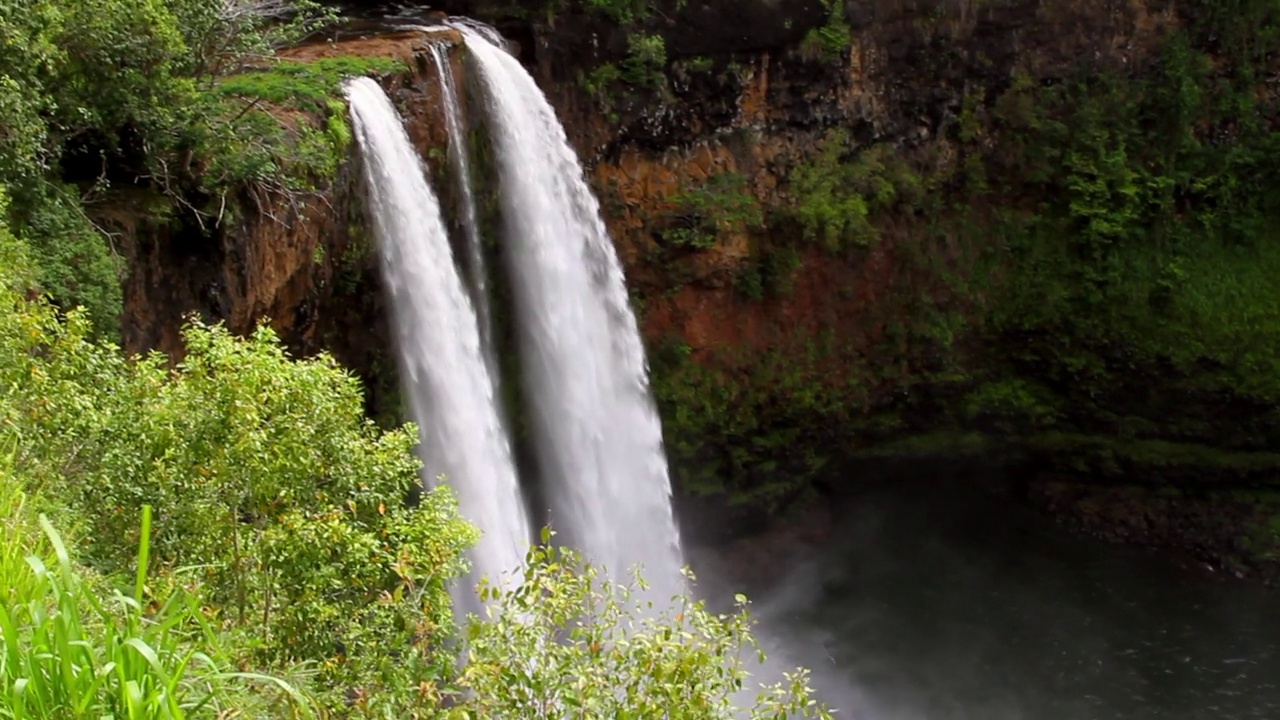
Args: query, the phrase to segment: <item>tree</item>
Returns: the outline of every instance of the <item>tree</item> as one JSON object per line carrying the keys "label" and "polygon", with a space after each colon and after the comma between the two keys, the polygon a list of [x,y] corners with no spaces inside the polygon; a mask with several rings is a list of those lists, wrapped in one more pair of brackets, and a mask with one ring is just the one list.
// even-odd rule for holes
{"label": "tree", "polygon": [[[5,221],[28,246],[42,287],[63,307],[85,306],[98,335],[114,336],[122,303],[120,285],[124,268],[110,237],[93,221],[94,203],[111,197],[108,191],[119,186],[161,194],[173,208],[192,214],[203,228],[208,205],[218,206],[232,187],[250,180],[279,183],[290,172],[281,162],[243,161],[248,145],[269,144],[268,157],[287,155],[296,143],[279,123],[245,113],[251,101],[230,100],[214,91],[222,78],[268,58],[276,47],[299,39],[334,16],[310,0],[0,0],[0,180],[13,196]],[[211,166],[218,168],[213,183],[204,177]],[[228,179],[227,166],[240,171]]]}

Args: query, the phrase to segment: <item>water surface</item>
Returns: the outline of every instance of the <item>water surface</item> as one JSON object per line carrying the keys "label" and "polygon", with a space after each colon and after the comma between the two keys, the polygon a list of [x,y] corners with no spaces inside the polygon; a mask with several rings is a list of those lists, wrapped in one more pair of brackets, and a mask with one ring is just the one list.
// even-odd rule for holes
{"label": "water surface", "polygon": [[751,589],[764,643],[776,662],[813,667],[817,687],[843,717],[877,720],[1103,720],[1280,718],[1280,592],[1175,566],[1166,558],[1141,549],[1119,547],[1069,535],[1017,503],[947,486],[910,484],[871,492],[838,511],[827,549],[778,572],[779,581]]}

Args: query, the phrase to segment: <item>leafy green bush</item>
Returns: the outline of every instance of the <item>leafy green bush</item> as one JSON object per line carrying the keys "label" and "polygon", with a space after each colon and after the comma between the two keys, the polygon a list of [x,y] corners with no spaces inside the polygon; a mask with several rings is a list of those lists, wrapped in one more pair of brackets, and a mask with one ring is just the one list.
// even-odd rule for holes
{"label": "leafy green bush", "polygon": [[[347,115],[315,97],[322,87],[341,100],[333,77],[342,72],[372,73],[376,64],[326,59],[314,73],[291,66],[269,75],[279,81],[254,87],[274,97],[289,95],[289,106],[311,113],[280,119],[259,106],[262,94],[246,101],[233,88],[247,89],[244,77],[232,82],[232,92],[219,89],[221,79],[265,62],[278,45],[299,38],[333,16],[309,0],[0,0],[0,117],[6,118],[0,138],[0,183],[9,187],[13,200],[5,220],[33,247],[42,285],[63,306],[85,305],[99,334],[115,335],[120,305],[120,269],[108,239],[90,219],[96,203],[109,200],[112,188],[122,185],[163,195],[182,217],[204,230],[226,217],[227,198],[246,185],[285,194],[308,190],[334,173],[345,149],[342,129]],[[300,109],[300,97],[312,104]]]}
{"label": "leafy green bush", "polygon": [[659,89],[665,85],[665,69],[667,61],[667,53],[664,39],[660,36],[641,33],[636,33],[628,36],[628,52],[620,66],[620,79],[633,86],[641,88]]}
{"label": "leafy green bush", "polygon": [[663,213],[662,238],[677,247],[696,249],[708,249],[714,246],[723,232],[756,229],[763,224],[763,213],[744,176],[734,172],[724,172],[711,176],[701,183],[684,188],[669,199],[671,207]]}
{"label": "leafy green bush", "polygon": [[828,20],[822,25],[814,28],[807,33],[802,43],[802,51],[821,58],[829,62],[839,61],[851,43],[850,27],[846,18],[843,0],[823,0],[822,4],[828,13]]}
{"label": "leafy green bush", "polygon": [[875,213],[901,200],[912,202],[923,193],[923,181],[896,156],[891,146],[879,145],[864,150],[850,161],[850,139],[846,130],[836,129],[828,132],[813,159],[794,168],[787,177],[788,211],[799,224],[806,240],[817,241],[833,252],[852,246],[865,247],[876,239],[878,232],[872,221]]}
{"label": "leafy green bush", "polygon": [[583,89],[593,96],[599,96],[604,94],[612,84],[621,78],[621,71],[615,63],[604,63],[582,77],[582,83]]}
{"label": "leafy green bush", "polygon": [[[244,636],[237,644],[247,659],[283,668],[301,660],[317,662],[323,685],[334,689],[324,702],[340,706],[348,688],[383,696],[386,704],[410,702],[408,689],[448,675],[452,659],[443,642],[453,631],[447,584],[463,570],[462,552],[474,541],[475,531],[460,518],[447,488],[420,493],[413,427],[382,432],[363,416],[359,384],[326,356],[302,362],[290,361],[269,329],[239,341],[222,328],[193,325],[186,332],[188,355],[174,373],[159,356],[127,360],[114,346],[90,342],[84,313],[72,312],[62,321],[46,303],[27,301],[20,292],[25,280],[3,269],[0,296],[0,420],[22,435],[17,464],[30,485],[42,487],[69,509],[86,559],[108,573],[130,571],[138,538],[134,515],[143,503],[156,506],[156,530],[152,556],[163,570],[196,565],[203,599],[217,610],[213,621]],[[0,245],[20,269],[22,248],[0,231]]]}
{"label": "leafy green bush", "polygon": [[[85,309],[96,336],[110,336],[123,305],[122,281],[125,269],[124,262],[110,242],[87,218],[74,188],[58,182],[45,182],[34,186],[22,200],[23,212],[18,213],[37,272],[37,284],[66,308],[81,306]],[[4,197],[0,195],[0,216],[8,209]]]}
{"label": "leafy green bush", "polygon": [[473,616],[467,628],[465,664],[457,684],[466,694],[452,717],[470,717],[538,720],[548,717],[695,720],[830,718],[828,711],[812,699],[805,670],[787,675],[785,684],[763,687],[752,705],[742,709],[735,704],[748,674],[743,652],[755,648],[745,597],[738,596],[736,613],[714,615],[701,603],[682,598],[668,611],[637,601],[643,583],[616,584],[604,579],[572,551],[543,545],[529,551],[521,584],[505,592],[487,586],[481,596],[491,602],[485,622]]}
{"label": "leafy green bush", "polygon": [[103,581],[78,569],[62,540],[44,515],[37,515],[28,502],[23,479],[15,474],[14,434],[4,433],[0,442],[0,717],[43,719],[82,717],[154,718],[216,717],[228,712],[274,705],[278,716],[311,715],[309,701],[287,683],[265,675],[235,671],[222,651],[219,635],[204,617],[198,599],[181,587],[169,588],[163,597],[148,598],[147,577],[150,507],[145,508],[132,596],[102,589]]}

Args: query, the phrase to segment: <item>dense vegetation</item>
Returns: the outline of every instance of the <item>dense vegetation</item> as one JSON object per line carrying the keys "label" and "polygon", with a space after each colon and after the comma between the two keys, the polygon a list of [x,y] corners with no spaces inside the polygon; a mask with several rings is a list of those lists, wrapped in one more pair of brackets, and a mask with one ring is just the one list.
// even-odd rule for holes
{"label": "dense vegetation", "polygon": [[[61,306],[85,306],[96,332],[113,337],[119,319],[125,238],[113,230],[113,208],[125,201],[145,207],[157,219],[211,233],[248,203],[263,206],[273,197],[291,198],[307,192],[335,170],[350,138],[342,103],[333,104],[342,73],[386,68],[387,62],[337,61],[306,68],[273,59],[273,49],[300,37],[331,17],[310,2],[174,0],[4,0],[0,5],[0,182],[9,189],[8,224],[29,243],[41,285]],[[301,111],[301,118],[285,123],[273,108]]]}
{"label": "dense vegetation", "polygon": [[[326,355],[294,361],[265,326],[247,339],[194,321],[183,331],[187,354],[175,367],[164,356],[126,357],[110,339],[119,307],[119,249],[97,221],[124,192],[146,195],[151,213],[214,231],[267,195],[305,193],[334,172],[350,138],[338,81],[344,76],[393,69],[387,62],[341,58],[305,64],[273,59],[271,50],[325,19],[311,5],[231,0],[40,0],[34,3],[0,0],[0,718],[367,717],[371,718],[734,717],[748,668],[740,652],[752,642],[745,607],[721,616],[686,598],[666,613],[629,601],[630,585],[610,583],[567,551],[538,545],[508,591],[486,590],[488,617],[454,618],[450,593],[479,530],[461,519],[449,488],[421,489],[414,426],[380,428],[364,416],[360,384]],[[823,716],[801,672],[747,703],[752,718]]]}

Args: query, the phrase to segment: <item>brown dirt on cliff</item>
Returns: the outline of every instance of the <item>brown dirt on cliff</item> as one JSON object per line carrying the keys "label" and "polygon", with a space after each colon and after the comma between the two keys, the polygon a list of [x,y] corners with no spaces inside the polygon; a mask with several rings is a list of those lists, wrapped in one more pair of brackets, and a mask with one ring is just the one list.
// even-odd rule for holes
{"label": "brown dirt on cliff", "polygon": [[415,63],[418,54],[428,49],[431,42],[443,42],[450,45],[461,45],[462,37],[459,32],[450,28],[441,27],[428,30],[416,30],[374,34],[366,37],[346,39],[336,42],[317,42],[283,50],[279,53],[281,57],[302,61],[347,56],[393,58],[402,60],[411,66]]}
{"label": "brown dirt on cliff", "polygon": [[883,336],[883,322],[868,320],[895,282],[892,249],[884,244],[869,251],[860,267],[852,268],[817,250],[802,253],[800,266],[795,272],[793,290],[783,297],[760,301],[748,300],[732,287],[710,289],[689,284],[666,296],[649,301],[644,321],[644,334],[651,338],[682,337],[694,351],[695,359],[706,360],[718,350],[771,350],[816,337],[824,331],[833,331],[848,346],[866,348],[875,345]]}

